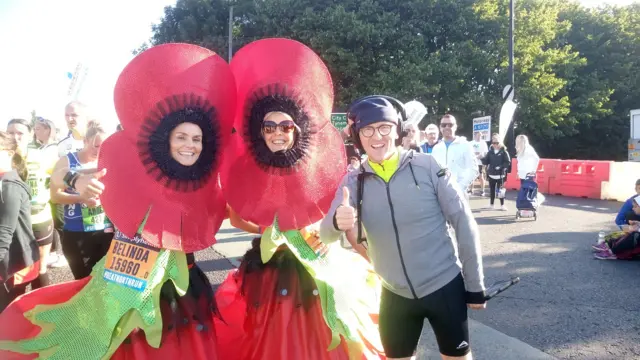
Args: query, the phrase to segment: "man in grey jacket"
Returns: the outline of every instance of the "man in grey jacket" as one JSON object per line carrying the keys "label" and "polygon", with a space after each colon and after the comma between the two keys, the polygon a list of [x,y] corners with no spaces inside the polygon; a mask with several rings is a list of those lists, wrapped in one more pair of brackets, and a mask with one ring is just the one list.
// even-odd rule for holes
{"label": "man in grey jacket", "polygon": [[[400,149],[395,146],[400,118],[398,111],[389,100],[383,97],[368,97],[351,105],[349,115],[355,122],[354,135],[368,158],[359,171],[350,172],[345,176],[328,213],[321,225],[321,240],[328,243],[336,241],[344,231],[363,226],[369,248],[368,252],[376,272],[384,279],[379,322],[380,333],[386,355],[389,359],[408,359],[415,353],[425,318],[429,320],[437,339],[440,351],[444,359],[471,359],[467,318],[467,306],[473,309],[483,309],[485,304],[483,273],[478,228],[464,195],[446,168],[442,168],[431,155]],[[457,241],[453,240],[448,223],[455,229]]]}

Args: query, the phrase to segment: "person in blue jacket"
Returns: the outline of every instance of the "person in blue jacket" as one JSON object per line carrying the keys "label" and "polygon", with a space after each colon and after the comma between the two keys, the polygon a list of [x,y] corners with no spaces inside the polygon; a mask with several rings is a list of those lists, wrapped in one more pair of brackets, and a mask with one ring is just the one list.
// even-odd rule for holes
{"label": "person in blue jacket", "polygon": [[628,225],[630,220],[636,221],[640,221],[640,215],[636,214],[633,210],[633,206],[632,204],[633,200],[636,196],[640,195],[640,179],[638,179],[635,184],[635,189],[636,193],[626,201],[620,209],[618,214],[616,217],[615,222],[622,230],[624,225]]}

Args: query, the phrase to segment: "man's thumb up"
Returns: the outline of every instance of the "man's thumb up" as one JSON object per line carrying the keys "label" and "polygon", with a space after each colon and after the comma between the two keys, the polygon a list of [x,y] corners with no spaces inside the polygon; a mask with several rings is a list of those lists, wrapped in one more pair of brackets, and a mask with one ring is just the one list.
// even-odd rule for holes
{"label": "man's thumb up", "polygon": [[336,209],[335,218],[335,225],[337,229],[341,231],[345,231],[353,229],[357,219],[356,216],[356,211],[350,204],[350,193],[348,187],[343,187],[342,190],[343,194],[343,198],[340,206]]}
{"label": "man's thumb up", "polygon": [[350,193],[348,187],[344,186],[342,189],[343,197],[341,205],[349,207],[350,205]]}

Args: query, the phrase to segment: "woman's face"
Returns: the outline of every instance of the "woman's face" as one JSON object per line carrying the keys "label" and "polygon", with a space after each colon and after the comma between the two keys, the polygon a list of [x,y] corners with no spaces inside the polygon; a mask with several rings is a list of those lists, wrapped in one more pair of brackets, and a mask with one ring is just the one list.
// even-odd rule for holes
{"label": "woman's face", "polygon": [[170,153],[173,159],[184,166],[193,166],[198,159],[203,149],[203,139],[202,129],[197,125],[193,123],[185,122],[173,129],[170,135]]}
{"label": "woman's face", "polygon": [[13,123],[7,126],[7,133],[13,136],[17,143],[20,150],[21,150],[22,154],[26,154],[29,143],[31,139],[29,129],[28,127],[22,124],[18,123]]}
{"label": "woman's face", "polygon": [[100,148],[103,142],[106,138],[105,134],[99,133],[94,136],[90,138],[85,138],[84,141],[85,148],[82,150],[87,152],[90,160],[93,161],[97,160],[99,153]]}
{"label": "woman's face", "polygon": [[44,144],[44,143],[48,143],[48,141],[50,137],[51,129],[47,127],[47,126],[40,122],[36,122],[34,129],[34,133],[37,141]]}
{"label": "woman's face", "polygon": [[500,144],[499,140],[497,136],[493,136],[492,139],[492,147],[497,150],[501,149],[500,148]]}
{"label": "woman's face", "polygon": [[271,152],[274,152],[288,150],[293,147],[295,138],[294,138],[296,126],[291,116],[287,114],[279,112],[272,112],[267,114],[263,120],[261,133],[267,146]]}

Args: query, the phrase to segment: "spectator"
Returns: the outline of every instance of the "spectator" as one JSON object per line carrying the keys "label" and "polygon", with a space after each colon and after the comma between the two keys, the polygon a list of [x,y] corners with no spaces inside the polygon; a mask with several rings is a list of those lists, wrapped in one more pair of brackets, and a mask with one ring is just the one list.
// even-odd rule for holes
{"label": "spectator", "polygon": [[431,154],[433,149],[435,145],[439,143],[439,130],[436,124],[429,124],[425,129],[424,133],[426,140],[421,146],[423,153],[427,153]]}
{"label": "spectator", "polygon": [[349,160],[350,162],[347,169],[348,172],[359,170],[360,166],[360,158],[356,156],[351,156]]}
{"label": "spectator", "polygon": [[638,179],[635,184],[635,188],[636,194],[631,197],[626,201],[624,203],[615,219],[615,224],[621,228],[619,229],[624,229],[626,225],[630,225],[629,221],[640,221],[640,215],[636,214],[633,210],[633,206],[634,198],[640,195],[640,179]]}
{"label": "spectator", "polygon": [[406,136],[402,140],[402,145],[405,150],[413,150],[417,152],[422,152],[420,145],[419,147],[420,141],[420,132],[416,124],[409,124],[405,126]]}
{"label": "spectator", "polygon": [[[474,139],[471,143],[474,153],[476,157],[476,162],[478,166],[478,170],[479,174],[477,179],[481,180],[480,181],[481,187],[481,196],[485,196],[485,171],[485,167],[483,164],[483,158],[487,155],[488,151],[487,143],[482,139],[482,134],[479,132],[474,132]],[[473,191],[473,184],[472,186],[472,193]]]}
{"label": "spectator", "polygon": [[[38,269],[39,251],[32,231],[31,218],[31,199],[29,187],[19,175],[26,166],[19,149],[18,144],[13,136],[4,132],[0,132],[0,313],[17,297],[25,293],[27,283],[38,276]],[[13,276],[20,273],[20,277]]]}
{"label": "spectator", "polygon": [[535,175],[537,171],[538,166],[539,162],[539,157],[535,150],[529,143],[528,137],[524,135],[518,135],[516,138],[516,156],[518,161],[517,166],[518,177],[521,181],[526,179],[527,175],[531,174]]}
{"label": "spectator", "polygon": [[76,101],[68,103],[65,109],[65,118],[69,132],[65,138],[58,143],[58,157],[64,157],[69,153],[73,153],[83,148],[84,144],[83,140],[89,124],[88,111],[86,105]]}
{"label": "spectator", "polygon": [[453,175],[462,192],[468,195],[468,190],[473,181],[478,177],[478,170],[473,151],[469,143],[464,137],[456,136],[457,124],[456,118],[452,115],[448,114],[441,119],[440,128],[444,138],[433,149],[432,154],[441,165],[449,169]]}
{"label": "spectator", "polygon": [[487,171],[490,189],[490,209],[496,209],[494,204],[496,196],[500,197],[501,210],[506,212],[507,208],[504,204],[504,197],[498,196],[502,188],[507,175],[507,170],[510,165],[510,158],[506,148],[500,141],[500,138],[498,134],[493,134],[492,139],[492,148],[488,152],[483,162],[487,167]]}
{"label": "spectator", "polygon": [[[623,259],[627,260],[637,258],[640,253],[640,224],[638,221],[630,220],[630,225],[625,225],[622,232],[615,232],[605,237],[605,243],[592,246],[594,251],[594,258],[602,260],[610,260]],[[636,215],[640,215],[640,196],[636,196],[632,198],[632,212]]]}

